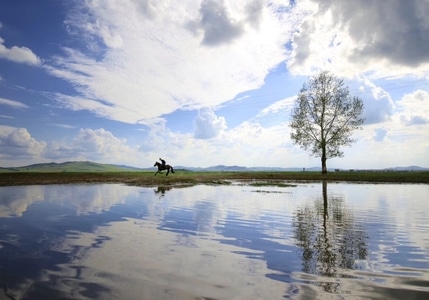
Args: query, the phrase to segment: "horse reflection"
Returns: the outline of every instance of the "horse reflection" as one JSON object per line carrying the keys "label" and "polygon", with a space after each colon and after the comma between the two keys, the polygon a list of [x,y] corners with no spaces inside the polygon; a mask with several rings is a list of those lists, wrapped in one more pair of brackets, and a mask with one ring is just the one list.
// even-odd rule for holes
{"label": "horse reflection", "polygon": [[154,190],[155,194],[159,194],[161,197],[165,195],[166,191],[168,191],[172,189],[172,187],[166,186],[158,186],[156,190]]}

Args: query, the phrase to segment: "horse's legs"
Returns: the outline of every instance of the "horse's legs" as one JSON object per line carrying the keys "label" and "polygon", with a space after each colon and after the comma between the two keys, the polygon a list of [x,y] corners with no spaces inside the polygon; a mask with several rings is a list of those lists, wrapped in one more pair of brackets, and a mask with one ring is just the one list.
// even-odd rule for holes
{"label": "horse's legs", "polygon": [[168,175],[170,171],[170,169],[167,169],[166,177],[167,175],[168,177]]}

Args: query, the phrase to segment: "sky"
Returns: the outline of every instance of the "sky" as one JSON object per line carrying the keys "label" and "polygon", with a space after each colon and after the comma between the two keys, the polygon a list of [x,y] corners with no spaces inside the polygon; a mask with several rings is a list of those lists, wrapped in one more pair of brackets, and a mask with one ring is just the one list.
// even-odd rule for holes
{"label": "sky", "polygon": [[292,107],[303,84],[320,71],[327,70],[344,81],[351,95],[363,99],[365,122],[360,130],[354,132],[355,143],[342,149],[345,157],[328,159],[327,168],[374,169],[416,165],[429,168],[429,17],[429,0],[392,0],[386,1],[364,0],[271,0],[183,0],[179,1],[157,0],[47,0],[39,1],[17,0],[1,0],[0,5],[0,168],[49,162],[86,161],[150,168],[161,157],[173,166],[206,167],[217,165],[236,165],[252,167],[306,167],[320,166],[320,160],[291,142],[289,125]]}

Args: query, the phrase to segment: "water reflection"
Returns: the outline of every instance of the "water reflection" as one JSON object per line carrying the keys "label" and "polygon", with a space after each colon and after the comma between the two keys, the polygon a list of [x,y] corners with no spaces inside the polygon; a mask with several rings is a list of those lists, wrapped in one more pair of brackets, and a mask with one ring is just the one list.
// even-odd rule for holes
{"label": "water reflection", "polygon": [[20,187],[6,187],[2,188],[3,192],[0,195],[0,217],[15,217],[20,216],[33,204],[40,202],[49,203],[61,206],[65,209],[72,211],[77,215],[83,215],[91,213],[95,213],[99,214],[104,211],[108,211],[112,206],[119,204],[124,203],[125,199],[123,192],[123,188],[119,185],[99,184],[101,185],[89,185],[83,189],[80,185],[67,185],[49,186],[39,185]]}
{"label": "water reflection", "polygon": [[[94,234],[94,230],[100,226],[106,226],[111,222],[120,221],[125,217],[132,216],[123,212],[103,214],[114,206],[124,203],[125,199],[122,186],[116,185],[99,185],[83,186],[66,185],[64,186],[43,186],[9,187],[1,188],[0,197],[0,267],[0,276],[5,292],[9,299],[52,299],[69,298],[72,294],[76,293],[85,298],[92,299],[98,298],[102,292],[107,292],[106,287],[96,283],[82,282],[77,286],[69,286],[75,280],[80,281],[82,272],[86,267],[80,264],[69,266],[66,277],[64,273],[56,274],[62,265],[72,264],[84,260],[92,250],[102,248],[107,241],[112,239],[108,236]],[[51,282],[55,283],[56,288],[52,287]],[[72,243],[79,240],[78,244]]]}
{"label": "water reflection", "polygon": [[[365,260],[368,255],[368,236],[363,225],[355,222],[352,212],[345,206],[343,197],[335,196],[328,197],[327,186],[327,181],[322,182],[322,196],[320,200],[303,207],[299,207],[293,219],[293,226],[295,229],[295,238],[301,253],[302,267],[302,271],[308,274],[312,274],[325,277],[349,277],[342,272],[348,269],[352,270],[358,268],[356,261]],[[337,292],[340,285],[338,281],[315,282],[327,292]]]}
{"label": "water reflection", "polygon": [[235,184],[228,186],[196,186],[188,188],[147,188],[116,185],[74,185],[7,187],[0,188],[0,282],[5,288],[0,299],[258,299],[279,299],[283,298],[314,299],[332,298],[334,294],[341,298],[396,299],[408,296],[424,300],[429,294],[429,204],[425,200],[429,190],[427,185],[314,184],[301,184],[296,187],[254,187]]}
{"label": "water reflection", "polygon": [[157,194],[161,197],[165,195],[166,191],[168,191],[172,189],[172,186],[159,186],[154,190],[155,194]]}

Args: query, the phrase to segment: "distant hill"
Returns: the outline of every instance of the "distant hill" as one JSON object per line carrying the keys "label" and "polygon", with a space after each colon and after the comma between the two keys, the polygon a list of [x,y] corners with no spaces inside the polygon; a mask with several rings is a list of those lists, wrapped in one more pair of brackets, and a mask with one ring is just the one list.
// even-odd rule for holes
{"label": "distant hill", "polygon": [[429,168],[425,168],[417,166],[410,166],[406,167],[400,167],[386,168],[385,170],[402,171],[425,171],[429,170]]}
{"label": "distant hill", "polygon": [[47,163],[33,164],[28,166],[5,168],[0,168],[0,172],[4,173],[7,172],[114,172],[137,171],[141,171],[141,169],[122,165],[104,164],[97,163],[88,161],[77,161],[75,162],[53,163],[55,162]]}
{"label": "distant hill", "polygon": [[[33,164],[28,166],[4,168],[0,167],[0,173],[13,172],[121,172],[144,171],[152,171],[156,169],[154,167],[138,168],[124,165],[104,164],[88,161],[70,161],[72,162],[54,163],[55,162],[47,163]],[[266,172],[270,171],[285,172],[302,172],[304,168],[290,167],[292,168],[270,167],[253,167],[237,166],[217,165],[204,168],[198,167],[174,166],[174,170],[182,170],[198,172]],[[410,166],[406,167],[397,167],[374,170],[372,171],[429,171],[429,168],[425,168],[417,166]],[[311,167],[309,168],[305,168],[305,171],[312,172],[321,172],[321,167]],[[339,169],[329,168],[328,171],[333,172],[337,170],[342,171],[349,171],[349,169]]]}

